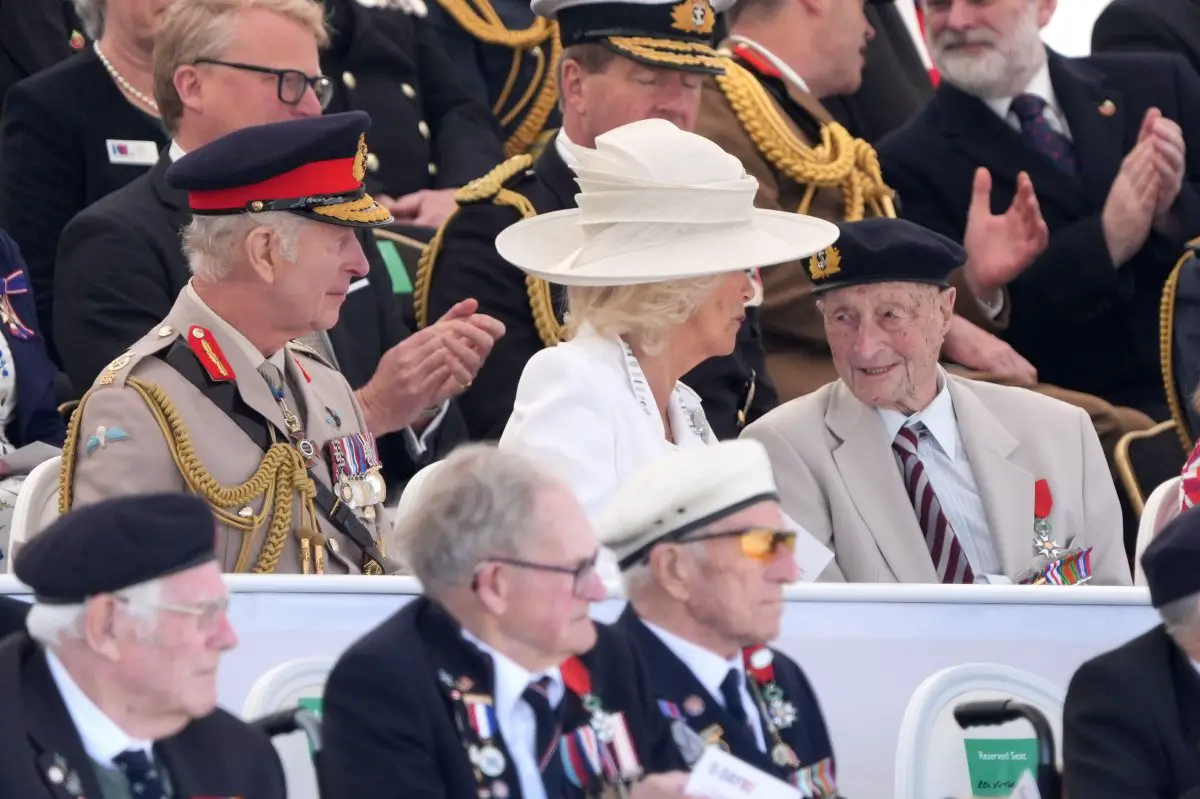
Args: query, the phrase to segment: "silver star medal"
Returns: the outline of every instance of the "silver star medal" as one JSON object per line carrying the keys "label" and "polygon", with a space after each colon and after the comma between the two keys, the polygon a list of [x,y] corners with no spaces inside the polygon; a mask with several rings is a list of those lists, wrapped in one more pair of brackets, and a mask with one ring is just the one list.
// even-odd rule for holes
{"label": "silver star medal", "polygon": [[789,702],[780,698],[768,704],[768,713],[774,726],[779,729],[786,729],[791,727],[797,720],[797,712],[795,706]]}
{"label": "silver star medal", "polygon": [[1066,550],[1060,547],[1053,538],[1050,524],[1045,518],[1037,517],[1034,523],[1034,556],[1043,555],[1049,560],[1053,560],[1065,554]]}

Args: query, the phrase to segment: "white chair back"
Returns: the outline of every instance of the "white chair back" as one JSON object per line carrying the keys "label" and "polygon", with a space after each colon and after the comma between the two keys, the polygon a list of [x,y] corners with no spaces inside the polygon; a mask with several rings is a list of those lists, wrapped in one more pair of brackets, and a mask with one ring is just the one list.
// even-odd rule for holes
{"label": "white chair back", "polygon": [[1147,499],[1139,522],[1134,561],[1134,585],[1147,585],[1141,562],[1142,555],[1151,541],[1165,525],[1179,515],[1181,510],[1179,494],[1183,476],[1176,476],[1166,481],[1155,488]]}
{"label": "white chair back", "polygon": [[[915,691],[907,707],[900,729],[896,760],[895,799],[938,799],[990,795],[1009,795],[1011,788],[1001,794],[976,792],[968,759],[968,741],[997,740],[997,745],[983,744],[970,755],[979,761],[984,758],[1017,762],[1019,745],[1010,747],[998,742],[1035,738],[1028,722],[1016,721],[994,727],[960,728],[954,717],[954,708],[967,702],[1006,699],[1013,699],[1033,705],[1044,713],[1055,735],[1056,757],[1061,760],[1061,732],[1064,691],[1042,677],[1005,665],[989,663],[973,663],[948,668],[928,677]],[[987,747],[995,748],[995,754],[980,754]],[[1029,764],[1036,777],[1035,756]]]}
{"label": "white chair back", "polygon": [[12,566],[21,546],[58,517],[59,485],[59,475],[61,464],[61,456],[54,456],[35,467],[28,475],[22,484],[15,503],[10,528],[10,538],[6,546],[2,546],[6,556],[0,563],[0,571],[11,572]]}
{"label": "white chair back", "polygon": [[[320,715],[320,705],[326,680],[335,660],[326,658],[307,658],[286,662],[267,671],[255,681],[248,694],[242,713],[244,719],[250,721],[280,711],[303,705],[312,708]],[[301,732],[276,738],[273,742],[282,760],[287,786],[287,796],[291,799],[319,799],[316,776],[306,738]]]}

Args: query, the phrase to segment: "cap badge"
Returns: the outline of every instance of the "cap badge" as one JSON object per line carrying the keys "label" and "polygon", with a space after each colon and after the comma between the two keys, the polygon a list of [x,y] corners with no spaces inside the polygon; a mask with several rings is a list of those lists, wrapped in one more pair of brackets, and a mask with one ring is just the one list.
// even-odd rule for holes
{"label": "cap badge", "polygon": [[671,15],[673,28],[687,33],[708,34],[712,33],[715,22],[715,11],[708,0],[684,0],[672,7]]}
{"label": "cap badge", "polygon": [[366,173],[366,163],[368,152],[364,134],[359,136],[358,149],[354,159],[352,170],[352,174],[355,180],[361,182],[364,180]]}
{"label": "cap badge", "polygon": [[812,281],[824,279],[840,272],[840,252],[834,247],[829,247],[813,256],[810,256],[808,267]]}

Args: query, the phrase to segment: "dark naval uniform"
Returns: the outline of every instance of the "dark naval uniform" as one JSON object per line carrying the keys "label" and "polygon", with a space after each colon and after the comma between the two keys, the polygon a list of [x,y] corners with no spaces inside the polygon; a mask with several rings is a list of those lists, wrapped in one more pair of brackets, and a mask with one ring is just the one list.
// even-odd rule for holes
{"label": "dark naval uniform", "polygon": [[[442,48],[429,22],[418,14],[409,13],[398,4],[376,0],[325,0],[332,42],[321,56],[321,71],[334,81],[335,91],[326,113],[355,109],[369,112],[375,133],[367,159],[367,190],[396,198],[423,189],[457,188],[488,170],[504,157],[498,125],[486,105],[476,100],[457,78],[453,58]],[[415,8],[424,4],[419,0],[410,0]]]}
{"label": "dark naval uniform", "polygon": [[669,718],[682,719],[709,745],[719,745],[741,760],[780,779],[807,790],[805,795],[836,796],[834,758],[831,743],[816,695],[800,667],[780,652],[771,649],[774,687],[782,693],[776,699],[774,689],[765,690],[748,674],[751,695],[757,700],[767,752],[761,750],[751,729],[735,717],[719,698],[711,695],[684,662],[651,630],[645,625],[630,605],[614,625],[631,637],[648,672],[651,689],[662,713]]}
{"label": "dark naval uniform", "polygon": [[540,152],[561,122],[558,100],[557,72],[562,49],[556,23],[537,16],[525,0],[436,0],[429,7],[429,21],[436,30],[446,53],[452,54],[459,81],[480,103],[490,108],[503,129],[506,156]]}
{"label": "dark naval uniform", "polygon": [[[519,799],[523,796],[508,746],[493,723],[486,723],[492,708],[494,685],[492,659],[463,637],[462,629],[440,604],[421,596],[348,649],[338,661],[327,681],[323,702],[322,799],[360,799],[364,797],[422,799],[489,796]],[[683,769],[685,764],[670,723],[655,708],[644,670],[625,634],[597,625],[598,641],[591,651],[566,662],[561,669],[567,688],[561,707],[562,753],[574,757],[580,737],[588,737],[593,718],[567,676],[572,669],[589,677],[591,690],[604,713],[618,715],[616,743],[629,743],[626,754],[616,754],[623,746],[608,745],[623,773],[650,774]],[[580,785],[591,795],[609,781],[588,772],[578,760],[566,796],[581,796]]]}

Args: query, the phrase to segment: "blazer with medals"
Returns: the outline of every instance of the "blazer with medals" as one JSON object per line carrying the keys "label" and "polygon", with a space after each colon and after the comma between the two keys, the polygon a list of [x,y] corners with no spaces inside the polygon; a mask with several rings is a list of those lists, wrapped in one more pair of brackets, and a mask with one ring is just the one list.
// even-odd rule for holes
{"label": "blazer with medals", "polygon": [[[106,366],[165,318],[192,275],[181,248],[180,231],[191,221],[186,192],[168,186],[164,175],[173,162],[168,148],[151,171],[84,210],[64,230],[58,253],[54,302],[57,311],[55,336],[64,368],[80,393],[93,383]],[[371,268],[362,286],[346,295],[336,325],[327,332],[337,366],[353,389],[359,389],[371,379],[384,353],[410,335],[389,274],[370,230],[362,230],[358,237]],[[466,437],[466,428],[454,401],[436,429],[422,433],[426,449],[411,448],[405,432],[395,432],[377,440],[389,488],[403,484],[422,466],[449,452]]]}
{"label": "blazer with medals", "polygon": [[[1094,546],[1091,558],[1093,584],[1131,585],[1131,576],[1124,548],[1121,516],[1115,487],[1094,429],[1085,411],[1032,391],[971,380],[942,372],[941,379],[947,382],[960,438],[981,495],[990,534],[1005,575],[1014,580],[1028,569],[1045,564],[1045,556],[1035,555],[1035,482],[1046,480],[1052,497],[1049,521],[1053,540],[1062,550]],[[937,574],[879,412],[857,400],[840,380],[804,397],[791,401],[748,428],[744,435],[762,442],[770,455],[785,512],[835,553],[835,559],[820,576],[822,581],[937,583]]]}
{"label": "blazer with medals", "polygon": [[1196,665],[1177,646],[1161,625],[1128,643],[1083,664],[1071,679],[1063,710],[1063,774],[1073,796],[1101,799],[1177,799],[1200,787],[1200,679]]}
{"label": "blazer with medals", "polygon": [[[456,303],[471,296],[480,302],[480,311],[498,318],[507,328],[478,373],[471,387],[458,398],[472,440],[499,438],[511,414],[522,369],[536,353],[559,342],[565,302],[564,288],[526,275],[499,255],[494,244],[497,234],[526,216],[577,207],[575,177],[552,139],[536,162],[526,155],[511,159],[459,193],[460,209],[448,219],[422,259],[414,289],[418,325],[423,326],[437,319]],[[768,378],[755,308],[747,308],[747,319],[739,331],[735,352],[729,356],[709,358],[682,379],[702,398],[706,414],[718,439],[735,438],[746,422],[756,419],[777,404],[775,389]]]}
{"label": "blazer with medals", "polygon": [[[465,714],[463,694],[470,693],[490,701],[494,690],[491,659],[462,637],[462,630],[441,605],[420,596],[349,648],[339,659],[327,681],[322,706],[324,744],[320,766],[323,799],[457,799],[477,796],[485,787],[497,795],[520,799],[523,794],[510,756],[505,758],[504,770],[496,777],[478,774],[468,757],[468,748],[480,742]],[[590,675],[592,690],[606,713],[622,713],[638,763],[647,774],[684,769],[684,761],[674,741],[669,723],[656,709],[643,668],[627,638],[619,632],[597,624],[598,639],[593,649],[578,658]],[[578,696],[568,689],[565,696],[564,738],[588,725],[589,717]],[[503,752],[508,748],[498,732],[489,743]],[[508,793],[491,788],[498,781]]]}
{"label": "blazer with medals", "polygon": [[[0,641],[0,752],[0,799],[79,799],[104,796],[94,762],[89,758],[48,666],[43,648],[23,634]],[[166,769],[175,797],[236,796],[246,799],[284,799],[286,793],[284,775],[277,753],[267,737],[221,709],[192,722],[173,737],[154,743],[154,756]]]}
{"label": "blazer with medals", "polygon": [[[670,717],[682,718],[703,740],[706,745],[718,744],[742,761],[791,784],[797,784],[797,770],[810,775],[833,775],[836,769],[832,747],[821,709],[815,693],[800,667],[785,655],[772,649],[775,686],[782,691],[779,724],[769,721],[799,763],[791,766],[774,761],[776,742],[765,722],[763,733],[767,751],[761,751],[754,736],[747,726],[734,719],[715,697],[710,694],[684,662],[640,618],[628,604],[614,626],[630,635],[649,676],[650,688],[662,712]],[[758,710],[761,720],[768,708],[761,702]]]}
{"label": "blazer with medals", "polygon": [[1155,106],[1181,126],[1185,140],[1200,133],[1200,78],[1180,56],[1160,54],[1110,54],[1070,60],[1048,50],[1048,76],[1082,169],[1074,176],[1025,143],[1022,134],[985,103],[942,80],[932,100],[911,122],[879,143],[879,156],[889,183],[900,192],[904,217],[961,242],[976,167],[985,165],[993,175],[992,212],[1003,212],[1013,199],[1018,172],[1029,172],[1051,237],[1047,249],[1010,285],[1011,317],[1003,337],[1035,367],[1042,382],[1101,397],[1113,404],[1140,408],[1157,417],[1165,413],[1159,349],[1159,313],[1164,282],[1186,241],[1200,232],[1200,153],[1189,147],[1182,190],[1172,210],[1179,234],[1168,238],[1152,231],[1140,252],[1119,268],[1114,268],[1101,227],[1101,212],[1123,159],[1134,147],[1146,110]]}
{"label": "blazer with medals", "polygon": [[[276,478],[295,466],[294,458],[271,455],[239,424],[243,419],[264,429],[277,442],[290,442],[282,411],[258,367],[231,334],[232,328],[201,303],[190,287],[182,291],[165,320],[110,365],[80,402],[65,448],[60,502],[68,509],[115,496],[137,493],[191,491],[202,496],[219,513],[217,554],[227,572],[299,573],[305,568],[304,549],[321,550],[320,539],[313,537],[314,522],[293,485],[304,473]],[[316,456],[310,471],[326,488],[334,486],[327,449],[329,441],[365,432],[365,423],[346,378],[312,351],[290,342],[285,348],[283,369],[298,407],[289,409],[301,418],[305,438],[315,446]],[[361,572],[365,557],[340,524],[335,526],[324,512],[317,511],[316,531],[327,539],[326,570],[336,573]],[[383,510],[381,504],[354,509],[355,517],[378,546],[375,521]]]}
{"label": "blazer with medals", "polygon": [[[871,147],[856,140],[812,95],[783,79],[758,51],[739,47],[740,57],[726,59],[726,75],[705,80],[696,132],[707,137],[738,158],[760,185],[755,204],[757,208],[804,213],[834,222],[855,221],[868,216],[895,216],[891,190],[884,182]],[[805,263],[793,262],[761,270],[764,294],[761,322],[767,367],[782,402],[809,393],[837,378]],[[995,321],[987,317],[956,270],[950,280],[958,289],[956,312],[987,330],[1006,323],[1004,311]],[[830,155],[858,149],[857,160],[834,166]],[[819,148],[827,138],[835,145]]]}

